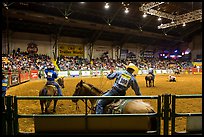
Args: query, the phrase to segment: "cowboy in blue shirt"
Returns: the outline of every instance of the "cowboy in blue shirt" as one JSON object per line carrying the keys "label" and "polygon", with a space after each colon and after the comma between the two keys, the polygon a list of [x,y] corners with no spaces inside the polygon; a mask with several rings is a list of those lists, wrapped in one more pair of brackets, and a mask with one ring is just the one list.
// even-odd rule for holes
{"label": "cowboy in blue shirt", "polygon": [[[136,95],[141,95],[140,89],[136,80],[132,73],[138,70],[136,66],[132,63],[131,63],[127,66],[126,67],[126,71],[124,72],[111,72],[111,73],[107,75],[107,78],[111,80],[112,79],[116,78],[115,82],[111,90],[110,90],[103,95],[104,96],[125,96],[126,94],[126,92],[130,86],[131,86],[134,91]],[[114,101],[114,99],[99,99],[98,103],[96,107],[96,114],[103,114],[104,108],[107,105]]]}
{"label": "cowboy in blue shirt", "polygon": [[[8,88],[8,79],[4,76],[6,75],[2,74],[2,89],[1,94],[2,98],[6,96],[6,92]],[[1,105],[1,111],[4,112],[5,110],[5,102],[4,101],[6,100],[2,99],[1,102],[2,100]]]}
{"label": "cowboy in blue shirt", "polygon": [[61,88],[60,88],[58,83],[56,82],[55,81],[56,78],[58,78],[58,74],[54,71],[54,66],[53,68],[50,64],[46,70],[45,68],[45,73],[47,77],[45,78],[47,78],[47,82],[46,85],[55,85],[55,87],[56,87],[58,91],[58,95],[61,96],[62,96],[62,93]]}
{"label": "cowboy in blue shirt", "polygon": [[2,76],[2,89],[1,96],[4,97],[5,97],[7,89],[8,89],[8,78],[7,80],[4,74]]}

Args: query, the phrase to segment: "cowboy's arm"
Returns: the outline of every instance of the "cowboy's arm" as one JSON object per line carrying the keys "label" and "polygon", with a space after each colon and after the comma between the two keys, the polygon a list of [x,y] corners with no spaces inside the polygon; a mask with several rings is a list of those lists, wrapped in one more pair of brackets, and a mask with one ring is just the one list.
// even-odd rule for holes
{"label": "cowboy's arm", "polygon": [[132,89],[134,90],[135,94],[140,96],[141,95],[142,95],[140,91],[140,89],[136,80],[135,79],[133,80]]}
{"label": "cowboy's arm", "polygon": [[57,78],[58,76],[58,75],[55,71],[53,74],[54,78]]}
{"label": "cowboy's arm", "polygon": [[109,73],[107,76],[108,80],[109,78],[110,80],[115,78],[117,74],[116,72],[112,72],[114,73]]}
{"label": "cowboy's arm", "polygon": [[45,71],[44,71],[47,76],[48,71],[46,68]]}

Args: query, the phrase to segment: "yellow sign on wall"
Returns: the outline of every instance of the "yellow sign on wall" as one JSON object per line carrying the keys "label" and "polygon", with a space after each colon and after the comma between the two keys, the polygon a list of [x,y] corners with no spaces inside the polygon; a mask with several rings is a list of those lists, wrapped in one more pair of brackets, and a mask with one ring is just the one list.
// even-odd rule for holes
{"label": "yellow sign on wall", "polygon": [[193,65],[196,66],[194,65],[198,66],[202,66],[202,62],[192,62]]}
{"label": "yellow sign on wall", "polygon": [[67,56],[76,56],[83,57],[84,53],[84,49],[82,45],[70,45],[66,44],[62,43],[64,44],[58,44],[58,48],[59,46],[58,51],[60,57],[60,55]]}

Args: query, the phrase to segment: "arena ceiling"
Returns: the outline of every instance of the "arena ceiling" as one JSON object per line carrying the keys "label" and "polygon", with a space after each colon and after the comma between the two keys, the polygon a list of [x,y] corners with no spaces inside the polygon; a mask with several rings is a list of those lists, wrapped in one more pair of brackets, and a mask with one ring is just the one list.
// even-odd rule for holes
{"label": "arena ceiling", "polygon": [[[105,2],[86,2],[82,4],[79,2],[3,2],[2,8],[3,18],[3,29],[7,29],[20,32],[28,32],[46,34],[57,34],[59,37],[62,36],[76,37],[84,39],[84,43],[93,43],[98,40],[102,40],[111,41],[115,44],[122,45],[125,43],[139,43],[158,46],[160,45],[171,46],[190,39],[192,35],[202,30],[202,21],[195,21],[187,23],[185,27],[181,25],[164,29],[158,29],[158,27],[161,23],[157,16],[149,15],[145,18],[143,18],[143,12],[138,9],[146,2],[126,2],[122,4],[122,2],[110,2],[110,9],[104,9]],[[171,14],[176,14],[178,15],[187,13],[195,10],[202,9],[202,2],[166,2],[158,6],[157,5],[157,10]],[[128,15],[124,13],[124,4],[128,5],[129,11]],[[162,20],[163,24],[169,22],[169,20],[164,18]],[[66,15],[68,19],[65,18]]]}

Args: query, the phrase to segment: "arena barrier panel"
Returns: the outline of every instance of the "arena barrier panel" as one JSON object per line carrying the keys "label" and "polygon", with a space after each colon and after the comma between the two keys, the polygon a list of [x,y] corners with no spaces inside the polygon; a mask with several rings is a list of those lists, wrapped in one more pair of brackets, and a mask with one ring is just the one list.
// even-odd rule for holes
{"label": "arena barrier panel", "polygon": [[[82,134],[86,133],[91,134],[91,133],[114,134],[120,133],[141,134],[154,134],[160,135],[160,120],[162,115],[161,112],[161,96],[62,96],[58,97],[40,96],[42,97],[36,96],[7,96],[12,99],[9,100],[13,100],[12,106],[14,106],[12,116],[13,114],[12,121],[11,125],[7,126],[13,127],[9,134],[17,135],[18,134],[39,134],[43,133],[46,134],[50,134],[51,129],[59,127],[63,127],[63,124],[66,124],[64,130],[58,130],[54,133],[58,133],[75,134],[81,133]],[[89,114],[87,109],[88,103],[87,104],[89,98],[115,98],[120,99],[118,98],[133,99],[155,99],[158,105],[155,113],[125,114],[103,114],[99,115],[93,114]],[[71,114],[48,114],[50,115],[42,114],[18,114],[18,100],[32,100],[47,99],[51,99],[49,98],[61,100],[60,99],[64,100],[76,98],[81,99],[85,99],[85,115]],[[27,133],[19,132],[19,125],[18,120],[21,118],[34,118],[35,128],[38,133]],[[155,131],[146,131],[148,125],[144,123],[143,125],[136,123],[141,121],[141,120],[145,121],[147,117],[157,117],[158,119],[157,126]],[[74,130],[71,131],[66,128],[67,125],[69,125],[77,131],[73,133]],[[102,126],[96,125],[98,122],[102,122]],[[108,130],[105,128],[105,127],[107,126],[114,130]],[[120,124],[113,124],[117,119]],[[112,124],[115,128],[110,126],[110,120]],[[127,120],[132,123],[124,122]],[[48,123],[45,125],[44,120]],[[77,127],[81,124],[81,128]],[[132,126],[132,128],[128,129],[127,128]],[[58,121],[59,117],[61,120]],[[75,123],[78,121],[78,124]],[[122,122],[124,126],[122,126]],[[126,124],[126,128],[124,127]],[[106,130],[106,132],[103,131]]]}
{"label": "arena barrier panel", "polygon": [[[59,76],[70,77],[84,77],[91,76],[89,77],[96,76],[108,76],[106,75],[110,73],[110,70],[69,70],[65,71],[57,71],[57,72]],[[154,70],[154,74],[157,75],[161,75],[165,74],[166,75],[170,74],[174,74],[174,73],[173,69],[168,69],[164,70],[158,69],[160,70]],[[148,70],[142,70],[142,69],[138,71],[138,75],[144,75],[148,74]],[[202,74],[202,70],[201,68],[198,72],[197,70],[197,69],[194,71],[195,72],[190,74]],[[186,71],[188,70],[184,70],[184,72],[180,72],[181,74],[185,73],[183,74],[189,74],[191,73]],[[116,72],[119,71],[125,71],[123,70],[116,70]]]}
{"label": "arena barrier panel", "polygon": [[[123,119],[127,119],[132,122],[129,126],[138,125],[138,123],[135,124],[131,121],[136,120],[136,121],[142,117],[148,116],[149,117],[157,117],[159,122],[158,122],[156,131],[148,131],[144,133],[139,133],[140,129],[131,128],[131,132],[132,134],[136,134],[155,135],[155,134],[160,135],[161,131],[161,123],[163,119],[163,135],[170,135],[181,134],[192,135],[202,134],[202,127],[201,123],[196,123],[197,127],[193,126],[196,121],[202,121],[202,113],[175,113],[176,107],[175,108],[176,99],[183,98],[202,98],[202,94],[190,95],[179,95],[163,94],[161,99],[161,96],[64,96],[56,97],[58,96],[52,97],[44,96],[38,97],[40,96],[5,96],[6,101],[6,105],[7,109],[4,116],[4,123],[6,123],[5,132],[6,135],[31,134],[53,134],[49,131],[56,127],[63,127],[63,124],[66,124],[72,121],[70,125],[74,127],[72,127],[72,134],[79,134],[81,130],[81,135],[86,133],[90,134],[95,133],[100,133],[104,134],[104,132],[100,132],[101,127],[104,131],[104,127],[94,125],[100,122],[105,122],[102,124],[107,124],[107,122],[110,127],[110,119],[116,122],[118,117],[121,124],[123,121],[124,123]],[[108,98],[141,99],[157,99],[157,113],[149,114],[133,114],[129,115],[123,114],[103,114],[99,115],[93,114],[89,114],[87,109],[88,103],[87,104],[89,98]],[[79,99],[85,99],[85,115],[71,114],[18,114],[18,100],[32,100],[47,99],[51,99],[49,98],[61,100],[60,99],[64,100],[76,98]],[[29,133],[19,132],[19,125],[18,120],[21,118],[34,118],[35,128],[38,133]],[[175,132],[175,117],[188,117],[186,124],[187,128],[185,132]],[[122,128],[118,125],[113,125],[125,134],[127,131],[130,132],[127,128]],[[78,123],[81,123],[79,130],[77,132],[73,132],[77,130],[74,128],[80,125],[73,122],[78,119]],[[64,128],[66,134],[71,134],[71,132],[67,132],[67,128]],[[140,126],[145,129],[146,125]],[[101,121],[99,117],[104,118]],[[46,126],[43,121],[47,122]],[[58,132],[63,133],[63,132],[58,130]],[[169,127],[169,126],[171,126],[171,132]],[[61,120],[58,120],[60,116]],[[92,131],[90,133],[87,131]],[[97,120],[97,122],[94,121]]]}
{"label": "arena barrier panel", "polygon": [[8,80],[8,87],[10,87],[18,85],[25,82],[30,81],[30,76],[28,71],[13,72],[10,72],[6,71],[4,72],[3,72],[6,76]]}
{"label": "arena barrier panel", "polygon": [[[171,108],[172,106],[171,119],[172,119],[171,132],[172,135],[186,135],[184,134],[189,135],[202,135],[202,112],[200,113],[176,113],[176,101],[179,99],[186,99],[193,98],[202,99],[202,94],[197,94],[193,95],[172,95],[172,101]],[[187,117],[186,127],[186,131],[176,132],[175,129],[175,121],[176,117]]]}

